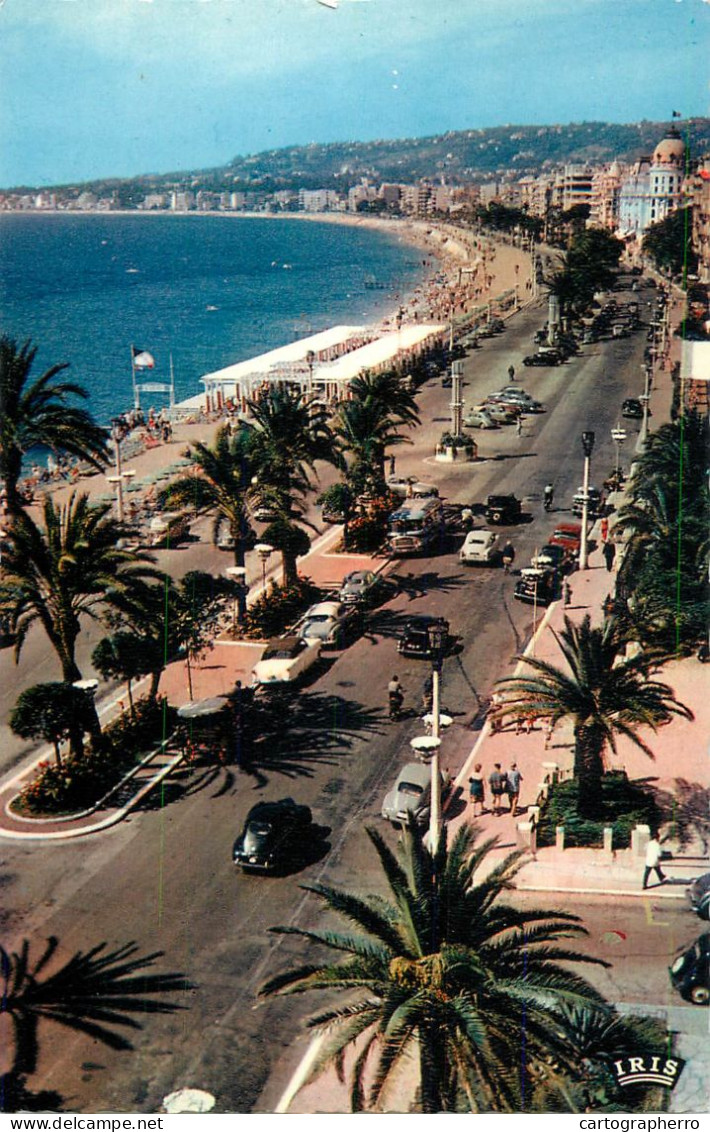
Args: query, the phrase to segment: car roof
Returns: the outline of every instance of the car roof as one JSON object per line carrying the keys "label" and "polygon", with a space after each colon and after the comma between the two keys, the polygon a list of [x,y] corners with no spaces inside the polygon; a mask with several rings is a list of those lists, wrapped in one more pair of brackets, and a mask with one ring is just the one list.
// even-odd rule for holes
{"label": "car roof", "polygon": [[299,646],[302,642],[300,637],[296,634],[274,638],[268,641],[265,651],[276,649],[285,649]]}
{"label": "car roof", "polygon": [[413,615],[408,618],[406,624],[408,626],[425,625],[439,623],[446,624],[446,619],[440,616],[425,614],[416,614],[418,615]]}
{"label": "car roof", "polygon": [[343,578],[343,585],[355,583],[360,581],[364,581],[375,576],[372,571],[358,570],[360,571],[355,571],[348,574]]}
{"label": "car roof", "polygon": [[297,804],[291,797],[286,798],[274,801],[261,801],[257,803],[248,811],[246,822],[259,818],[265,818],[272,815],[276,816],[284,811],[296,808]]}
{"label": "car roof", "polygon": [[581,535],[581,524],[569,522],[561,522],[556,526],[554,534],[565,532],[564,533]]}
{"label": "car roof", "polygon": [[425,764],[416,762],[411,762],[402,767],[397,776],[396,782],[399,783],[405,780],[424,787],[429,784],[431,773],[429,766]]}
{"label": "car roof", "polygon": [[467,533],[465,542],[482,542],[491,537],[495,537],[494,532],[487,528],[477,528]]}
{"label": "car roof", "polygon": [[321,616],[326,615],[330,616],[337,615],[344,608],[342,603],[338,601],[326,601],[317,603],[310,607],[305,615],[304,621],[316,616]]}

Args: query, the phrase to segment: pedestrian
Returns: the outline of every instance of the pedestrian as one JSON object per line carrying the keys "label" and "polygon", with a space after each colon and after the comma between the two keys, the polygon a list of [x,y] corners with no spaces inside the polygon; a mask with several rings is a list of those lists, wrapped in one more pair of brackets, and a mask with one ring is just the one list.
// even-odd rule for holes
{"label": "pedestrian", "polygon": [[509,542],[507,542],[502,551],[501,556],[504,572],[508,574],[515,558],[515,551],[513,545]]}
{"label": "pedestrian", "polygon": [[394,476],[395,472],[396,463],[396,459],[394,455],[389,456],[389,472],[390,476]]}
{"label": "pedestrian", "polygon": [[564,605],[565,607],[569,606],[571,602],[572,592],[570,584],[566,581],[564,584]]}
{"label": "pedestrian", "polygon": [[501,770],[501,763],[496,763],[489,777],[489,784],[491,789],[492,803],[492,813],[498,816],[501,812],[501,800],[506,788],[507,780],[505,775]]}
{"label": "pedestrian", "polygon": [[[481,773],[482,765],[478,762],[474,767],[474,774],[469,779],[469,798],[472,808],[472,816],[475,818],[483,814],[484,796],[484,781]],[[477,807],[480,809],[477,814]]]}
{"label": "pedestrian", "polygon": [[522,436],[523,432],[523,419],[521,413],[517,418],[516,425],[516,432],[518,437]]}
{"label": "pedestrian", "polygon": [[523,777],[515,762],[513,762],[510,769],[507,773],[507,789],[510,807],[511,816],[516,816],[521,782]]}
{"label": "pedestrian", "polygon": [[648,885],[648,880],[652,871],[655,871],[660,884],[664,883],[666,878],[660,867],[660,862],[662,853],[657,833],[654,833],[648,843],[645,858],[645,865],[642,888],[645,890]]}
{"label": "pedestrian", "polygon": [[612,570],[615,557],[615,545],[611,542],[606,542],[603,547],[602,553],[606,564],[606,568],[607,572],[611,572]]}
{"label": "pedestrian", "polygon": [[608,519],[605,515],[601,520],[600,525],[600,533],[602,541],[605,545],[608,539],[609,527],[609,523]]}
{"label": "pedestrian", "polygon": [[463,528],[467,532],[473,528],[473,510],[469,507],[464,507],[461,512],[461,520]]}
{"label": "pedestrian", "polygon": [[511,364],[508,368],[508,376],[510,381],[513,382],[515,377],[515,367]]}

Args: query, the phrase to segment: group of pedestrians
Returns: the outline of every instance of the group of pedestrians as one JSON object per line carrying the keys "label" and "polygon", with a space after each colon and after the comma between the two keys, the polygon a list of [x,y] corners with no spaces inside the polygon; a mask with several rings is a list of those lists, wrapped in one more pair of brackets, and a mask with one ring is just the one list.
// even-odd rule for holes
{"label": "group of pedestrians", "polygon": [[[512,762],[509,770],[503,771],[500,763],[496,763],[488,778],[491,796],[490,813],[497,815],[507,812],[502,809],[503,799],[507,797],[509,805],[509,814],[513,817],[517,816],[520,788],[523,777],[515,762]],[[475,763],[473,775],[469,779],[469,798],[474,818],[482,816],[485,811],[485,784],[481,763]]]}

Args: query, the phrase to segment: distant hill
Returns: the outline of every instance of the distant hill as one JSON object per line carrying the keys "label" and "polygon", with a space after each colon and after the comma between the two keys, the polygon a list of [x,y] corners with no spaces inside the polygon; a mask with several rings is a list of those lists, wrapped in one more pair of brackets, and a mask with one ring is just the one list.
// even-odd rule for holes
{"label": "distant hill", "polygon": [[[290,147],[234,158],[224,166],[213,169],[154,174],[127,179],[103,179],[80,186],[100,193],[117,190],[128,203],[134,195],[180,185],[214,191],[331,188],[345,191],[366,176],[377,183],[390,181],[410,183],[420,179],[445,177],[448,182],[462,184],[513,175],[532,175],[565,163],[603,163],[618,159],[627,163],[652,152],[670,124],[644,121],[636,124],[589,122],[547,126],[524,126],[508,125],[484,129],[456,131],[425,138],[332,143]],[[710,118],[697,118],[678,123],[683,136],[688,138],[691,158],[710,152]]]}

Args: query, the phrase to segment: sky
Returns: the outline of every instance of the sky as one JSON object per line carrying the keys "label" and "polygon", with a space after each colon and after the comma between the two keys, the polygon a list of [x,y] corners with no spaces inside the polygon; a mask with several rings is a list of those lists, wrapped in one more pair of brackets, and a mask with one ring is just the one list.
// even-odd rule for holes
{"label": "sky", "polygon": [[547,124],[586,121],[669,120],[674,109],[685,118],[710,114],[710,0],[338,0],[335,10],[316,0],[0,0],[0,187],[52,185],[104,177],[200,169],[224,164],[234,157],[290,145],[422,136],[507,124]]}

